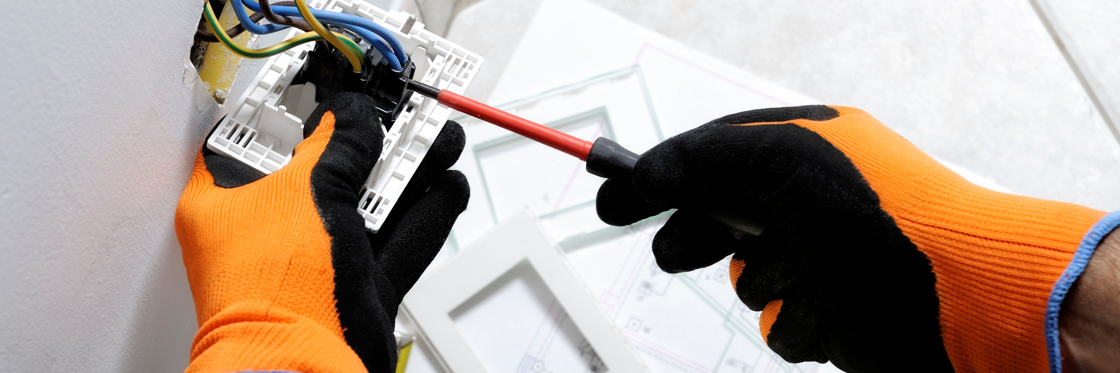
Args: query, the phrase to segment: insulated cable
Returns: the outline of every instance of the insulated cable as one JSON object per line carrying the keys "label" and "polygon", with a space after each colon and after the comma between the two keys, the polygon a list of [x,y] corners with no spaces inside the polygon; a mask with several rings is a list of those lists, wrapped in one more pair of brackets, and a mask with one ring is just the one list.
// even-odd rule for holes
{"label": "insulated cable", "polygon": [[[396,56],[398,61],[407,62],[409,57],[405,52],[403,46],[397,38],[387,28],[373,21],[354,15],[343,13],[315,9],[311,9],[311,13],[319,20],[323,22],[350,26],[355,27],[351,30],[364,29],[371,31],[389,44]],[[297,16],[301,15],[297,8],[282,6],[278,3],[272,5],[272,9],[276,14],[288,16]],[[256,1],[248,0],[242,0],[242,3],[252,10],[259,12],[260,7]]]}
{"label": "insulated cable", "polygon": [[346,27],[348,30],[357,34],[368,41],[372,47],[378,50],[385,58],[391,68],[395,71],[401,71],[403,70],[401,62],[394,53],[380,38],[369,30],[349,25],[339,25],[332,22],[327,22],[331,24],[342,27]]}
{"label": "insulated cable", "polygon": [[[204,8],[204,15],[211,29],[220,42],[232,51],[237,54],[247,58],[265,58],[282,52],[304,43],[325,39],[316,32],[310,32],[299,35],[293,38],[269,47],[258,49],[248,49],[240,46],[233,42],[230,36],[223,31],[218,23],[217,18],[208,2],[206,2]],[[361,51],[360,47],[348,38],[342,36],[340,38],[350,51]]]}
{"label": "insulated cable", "polygon": [[272,24],[260,25],[251,21],[247,13],[243,4],[237,3],[239,4],[231,4],[235,14],[242,26],[251,33],[256,34],[268,34],[283,30],[287,28],[286,26],[273,23]]}
{"label": "insulated cable", "polygon": [[[261,0],[260,3],[261,12],[267,20],[275,24],[284,25],[299,29],[306,32],[313,30],[306,22],[301,19],[292,17],[278,15],[272,12],[269,0]],[[244,6],[243,2],[240,6]]]}
{"label": "insulated cable", "polygon": [[[385,57],[390,67],[396,71],[402,71],[402,65],[393,52],[379,36],[366,29],[359,27],[327,21],[326,23],[337,26],[346,28],[362,37],[374,48]],[[261,13],[265,14],[266,19],[272,20],[269,16],[269,12],[277,17],[291,19],[296,23],[307,25],[301,18],[278,15],[271,10],[272,6],[285,6],[294,7],[295,1],[281,1],[274,4],[269,4],[267,0],[259,2]],[[247,0],[241,2],[252,10],[254,2]],[[308,25],[306,29],[300,28],[306,31],[312,31]]]}
{"label": "insulated cable", "polygon": [[[196,30],[194,39],[205,42],[210,42],[215,43],[220,41],[214,34],[203,29]],[[233,38],[239,35],[245,31],[245,28],[239,23],[225,31],[229,37]],[[258,22],[265,17],[259,13],[255,13],[249,17],[252,23]]]}
{"label": "insulated cable", "polygon": [[344,54],[351,64],[355,72],[361,72],[364,61],[364,53],[356,53],[350,49],[343,42],[321,23],[319,22],[306,4],[305,0],[295,0],[298,9],[306,22],[326,40],[337,48]]}
{"label": "insulated cable", "polygon": [[[357,25],[344,17],[335,17],[331,15],[347,16],[367,21],[363,18],[346,14],[312,9],[312,13],[316,15],[317,19],[326,23],[346,28],[364,38],[368,43],[385,57],[390,67],[395,71],[403,71],[402,62],[407,62],[407,56],[402,60],[397,53],[390,49],[382,39],[386,39],[367,28]],[[295,18],[300,14],[296,8],[284,5],[292,1],[284,1],[271,4],[270,8],[276,14]],[[243,4],[252,10],[260,12],[264,9],[255,1],[249,0],[241,0]],[[399,43],[394,37],[389,40]],[[381,27],[370,21],[368,23]],[[381,28],[388,33],[388,29]]]}
{"label": "insulated cable", "polygon": [[348,30],[357,34],[368,41],[372,47],[378,50],[385,58],[391,68],[395,71],[401,71],[403,70],[401,62],[394,53],[377,35],[366,29],[349,25],[340,25],[336,23],[327,21],[329,24],[344,27]]}

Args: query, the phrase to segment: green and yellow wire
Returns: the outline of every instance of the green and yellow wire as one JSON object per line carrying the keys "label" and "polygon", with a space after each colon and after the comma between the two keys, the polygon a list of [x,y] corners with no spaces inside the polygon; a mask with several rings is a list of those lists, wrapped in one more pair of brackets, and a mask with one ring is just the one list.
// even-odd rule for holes
{"label": "green and yellow wire", "polygon": [[352,64],[354,71],[359,72],[362,70],[362,64],[364,60],[363,53],[356,53],[352,50],[348,50],[340,40],[315,18],[310,9],[304,0],[295,0],[295,3],[300,13],[311,28],[321,35],[331,44],[340,50]]}
{"label": "green and yellow wire", "polygon": [[[283,52],[301,44],[319,40],[329,40],[317,32],[308,32],[269,47],[258,49],[248,49],[236,44],[221,27],[208,1],[204,5],[204,14],[209,26],[217,38],[234,53],[247,58],[266,58]],[[355,55],[359,56],[363,55],[359,46],[349,38],[329,31],[325,33],[339,43],[331,43],[340,49],[355,67],[355,71],[361,71],[361,65],[364,59],[354,59]],[[317,25],[322,26],[319,22],[315,21]],[[304,3],[297,0],[297,4]]]}

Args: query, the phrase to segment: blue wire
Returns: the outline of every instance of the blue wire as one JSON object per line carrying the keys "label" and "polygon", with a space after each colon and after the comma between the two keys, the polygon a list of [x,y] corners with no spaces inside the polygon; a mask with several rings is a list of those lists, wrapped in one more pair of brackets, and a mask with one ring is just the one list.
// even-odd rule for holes
{"label": "blue wire", "polygon": [[[404,48],[396,37],[385,27],[364,18],[344,13],[321,11],[313,10],[313,14],[324,21],[345,24],[371,31],[389,43],[396,55],[398,61],[408,61],[409,56],[405,53]],[[298,9],[288,7],[294,10],[298,11]],[[317,13],[322,12],[322,17]]]}
{"label": "blue wire", "polygon": [[[347,25],[371,31],[389,44],[395,53],[397,61],[408,61],[408,57],[398,39],[387,29],[383,26],[369,20],[353,15],[342,13],[315,9],[311,9],[312,14],[318,19],[326,23],[340,24]],[[299,10],[294,7],[282,6],[272,6],[273,12],[279,15],[298,17],[300,16]],[[259,4],[251,0],[241,0],[243,4],[256,12],[260,12],[260,8]]]}
{"label": "blue wire", "polygon": [[[270,34],[287,28],[287,26],[274,24],[259,25],[252,22],[249,17],[245,9],[243,3],[239,5],[235,4],[230,7],[232,7],[241,25],[248,31],[253,34]],[[259,8],[254,11],[256,12],[260,12]]]}
{"label": "blue wire", "polygon": [[[390,67],[397,71],[401,71],[403,69],[397,57],[379,37],[370,31],[345,24],[338,26],[351,26],[346,28],[352,31],[364,38],[385,57]],[[243,8],[247,6],[256,12],[260,12],[259,4],[248,0],[242,0],[240,6],[236,5],[234,7],[239,19],[244,24],[252,25],[245,28],[252,33],[270,33],[276,31],[264,31],[264,26],[253,24],[248,20],[248,16]],[[269,24],[265,26],[278,26],[278,30],[286,29],[287,26],[273,24]],[[291,8],[296,10],[297,15],[291,18],[302,19],[298,14],[298,8]],[[257,32],[249,28],[254,26],[257,27]],[[338,25],[334,22],[326,22],[329,23]],[[279,12],[275,13],[283,15]]]}
{"label": "blue wire", "polygon": [[[402,71],[403,69],[401,64],[397,57],[381,39],[368,30],[350,25],[340,25],[343,26],[351,26],[346,28],[356,33],[360,36],[365,39],[385,57],[390,67],[395,71]],[[328,21],[327,23],[338,25],[334,22]]]}

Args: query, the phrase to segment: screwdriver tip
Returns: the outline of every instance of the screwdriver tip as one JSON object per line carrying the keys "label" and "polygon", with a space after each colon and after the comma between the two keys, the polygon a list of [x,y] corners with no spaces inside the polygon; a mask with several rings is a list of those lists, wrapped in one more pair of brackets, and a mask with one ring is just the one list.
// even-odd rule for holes
{"label": "screwdriver tip", "polygon": [[437,99],[441,91],[437,88],[414,80],[409,80],[407,84],[407,88],[420,94],[424,96],[432,98]]}

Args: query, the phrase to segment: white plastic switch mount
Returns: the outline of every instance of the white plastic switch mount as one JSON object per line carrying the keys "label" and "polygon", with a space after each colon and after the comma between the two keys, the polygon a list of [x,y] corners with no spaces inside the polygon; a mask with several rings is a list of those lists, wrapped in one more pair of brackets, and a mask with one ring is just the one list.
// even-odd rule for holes
{"label": "white plastic switch mount", "polygon": [[[230,111],[207,140],[207,147],[220,154],[240,161],[265,174],[278,170],[290,160],[295,147],[302,139],[302,121],[315,107],[313,84],[290,87],[291,82],[303,66],[314,44],[308,43],[270,57],[242,95],[232,102]],[[366,229],[377,233],[453,111],[449,108],[419,94],[413,94],[387,134],[381,155],[363,188],[357,209],[365,221]],[[416,65],[416,72],[413,79],[432,86],[460,94],[464,93],[483,63],[483,58],[424,29],[424,24],[416,22],[409,23],[410,14],[399,11],[388,12],[361,0],[316,0],[309,3],[310,7],[356,15],[381,24],[394,33]],[[290,38],[300,30],[289,30]]]}

